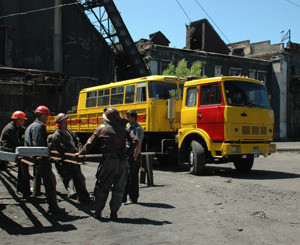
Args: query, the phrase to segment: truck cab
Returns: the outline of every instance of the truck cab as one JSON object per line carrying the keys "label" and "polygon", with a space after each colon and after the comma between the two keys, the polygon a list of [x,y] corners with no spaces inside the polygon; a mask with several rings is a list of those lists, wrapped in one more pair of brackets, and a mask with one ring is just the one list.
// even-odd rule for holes
{"label": "truck cab", "polygon": [[178,132],[179,161],[187,164],[190,168],[190,172],[194,174],[200,174],[204,173],[206,163],[222,163],[233,162],[238,172],[246,172],[251,170],[254,162],[254,158],[262,155],[266,156],[269,154],[276,152],[276,145],[272,144],[274,133],[274,114],[269,103],[266,88],[263,82],[253,79],[238,76],[224,76],[218,77],[194,80],[185,83],[184,88],[183,100],[181,114],[181,127]]}

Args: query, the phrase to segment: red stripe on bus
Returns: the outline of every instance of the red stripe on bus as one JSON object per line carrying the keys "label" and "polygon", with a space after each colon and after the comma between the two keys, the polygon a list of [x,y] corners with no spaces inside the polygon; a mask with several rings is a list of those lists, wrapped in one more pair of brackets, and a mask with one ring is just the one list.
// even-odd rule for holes
{"label": "red stripe on bus", "polygon": [[137,121],[146,121],[146,115],[144,114],[140,115],[137,115]]}
{"label": "red stripe on bus", "polygon": [[88,124],[89,123],[89,119],[85,118],[80,120],[79,119],[79,124]]}
{"label": "red stripe on bus", "polygon": [[71,119],[70,122],[70,124],[77,125],[80,123],[80,120],[76,119]]}
{"label": "red stripe on bus", "polygon": [[89,118],[88,122],[90,123],[88,124],[97,124],[98,120],[97,118]]}

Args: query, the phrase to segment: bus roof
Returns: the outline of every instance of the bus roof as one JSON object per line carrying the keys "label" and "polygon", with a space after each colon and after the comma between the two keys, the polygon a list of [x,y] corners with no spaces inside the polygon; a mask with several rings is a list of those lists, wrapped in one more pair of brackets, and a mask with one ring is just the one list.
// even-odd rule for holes
{"label": "bus roof", "polygon": [[138,82],[142,82],[154,80],[159,81],[166,81],[164,82],[173,81],[186,82],[186,79],[181,77],[165,75],[153,75],[149,76],[141,77],[138,78],[127,80],[116,82],[105,84],[100,85],[82,89],[81,92],[87,92],[96,90],[101,89],[110,88],[110,87],[126,85],[130,84],[134,84]]}

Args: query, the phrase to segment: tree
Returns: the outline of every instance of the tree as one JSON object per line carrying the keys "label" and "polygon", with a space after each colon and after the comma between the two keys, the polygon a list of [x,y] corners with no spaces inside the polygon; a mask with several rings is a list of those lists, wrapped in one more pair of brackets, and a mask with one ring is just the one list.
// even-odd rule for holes
{"label": "tree", "polygon": [[190,76],[195,76],[199,78],[203,78],[207,76],[201,76],[202,70],[202,65],[201,61],[194,61],[190,69],[189,67],[188,69],[187,62],[185,59],[183,59],[178,63],[178,67],[174,67],[176,66],[172,63],[170,63],[167,69],[163,71],[163,75],[171,75],[183,77]]}

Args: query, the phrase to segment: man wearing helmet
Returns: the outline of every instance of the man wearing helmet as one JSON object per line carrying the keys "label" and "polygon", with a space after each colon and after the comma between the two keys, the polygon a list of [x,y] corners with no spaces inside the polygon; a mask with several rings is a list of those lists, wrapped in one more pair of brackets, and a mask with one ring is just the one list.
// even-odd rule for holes
{"label": "man wearing helmet", "polygon": [[[68,116],[63,113],[59,113],[56,117],[57,131],[53,134],[48,136],[48,144],[50,148],[57,151],[62,154],[67,153],[77,153],[82,147],[80,140],[76,134],[72,130],[68,129]],[[60,162],[55,163],[57,170],[61,177],[64,185],[68,192],[68,197],[70,197],[77,193],[79,202],[91,202],[90,196],[86,188],[85,178],[81,171],[80,165],[64,162],[61,164]],[[75,185],[76,193],[73,191]]]}
{"label": "man wearing helmet", "polygon": [[102,212],[105,206],[110,190],[112,191],[112,195],[110,203],[110,219],[115,220],[118,218],[117,213],[122,203],[122,198],[127,178],[128,169],[129,167],[126,158],[125,150],[126,146],[126,140],[130,141],[131,145],[127,152],[132,152],[135,148],[139,140],[131,133],[127,130],[122,120],[122,116],[116,108],[110,107],[103,112],[104,125],[100,125],[94,132],[82,149],[76,154],[86,154],[91,148],[96,147],[99,153],[105,154],[104,155],[98,167],[96,178],[97,178],[94,191],[95,197],[95,204],[96,208],[95,213],[95,218],[101,220]]}
{"label": "man wearing helmet", "polygon": [[[47,135],[46,128],[44,125],[48,120],[50,113],[49,109],[45,106],[39,106],[35,111],[36,120],[31,124],[28,127],[25,132],[25,146],[38,146],[47,147]],[[52,167],[49,158],[43,157],[41,163],[38,169],[40,174],[43,179],[43,183],[45,188],[47,203],[48,201],[49,208],[48,212],[51,214],[55,214],[64,212],[64,209],[60,208],[57,203],[56,190],[56,180],[55,176],[52,171]]]}
{"label": "man wearing helmet", "polygon": [[[7,124],[3,129],[1,133],[0,140],[0,150],[12,152],[15,152],[15,148],[19,146],[24,146],[24,133],[26,128],[23,126],[26,119],[24,111],[15,111],[11,117],[12,121]],[[24,198],[30,198],[30,189],[29,176],[28,165],[22,163],[18,165],[18,177],[17,190],[21,192]],[[6,162],[1,162],[4,166],[6,169]]]}

